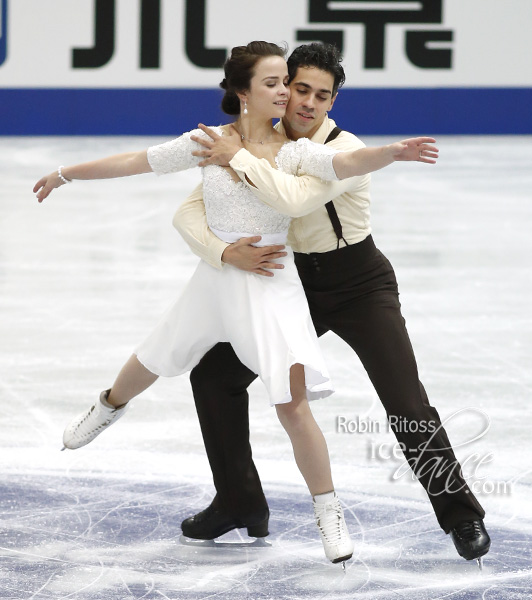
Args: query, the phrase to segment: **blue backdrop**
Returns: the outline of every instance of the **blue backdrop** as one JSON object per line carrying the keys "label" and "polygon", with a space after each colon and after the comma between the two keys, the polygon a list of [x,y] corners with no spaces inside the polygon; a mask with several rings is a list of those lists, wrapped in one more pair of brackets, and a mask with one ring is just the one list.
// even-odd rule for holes
{"label": "blue backdrop", "polygon": [[[220,110],[221,91],[214,89],[122,89],[0,89],[0,135],[155,135],[174,136],[195,127],[197,123],[218,124],[230,120]],[[364,135],[463,134],[532,134],[532,88],[489,88],[357,89],[342,89],[331,115],[342,128]]]}

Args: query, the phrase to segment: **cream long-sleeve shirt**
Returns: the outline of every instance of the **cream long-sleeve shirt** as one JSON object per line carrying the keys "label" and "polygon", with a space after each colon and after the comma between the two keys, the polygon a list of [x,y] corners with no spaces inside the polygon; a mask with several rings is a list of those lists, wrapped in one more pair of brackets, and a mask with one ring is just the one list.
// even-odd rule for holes
{"label": "cream long-sleeve shirt", "polygon": [[[328,201],[333,200],[343,229],[343,235],[349,244],[357,243],[363,240],[371,233],[370,218],[370,196],[369,191],[370,175],[359,176],[337,181],[325,182],[305,174],[289,175],[273,168],[267,160],[257,158],[243,148],[230,160],[230,166],[248,186],[246,176],[255,186],[249,186],[264,203],[284,214],[294,217],[291,223],[287,242],[294,251],[303,253],[326,252],[337,248],[338,242],[325,206]],[[221,256],[228,244],[222,241],[209,230],[206,219],[201,186],[200,184],[175,213],[173,224],[196,255],[216,268],[223,268]],[[339,151],[351,151],[364,147],[364,143],[351,133],[343,131],[327,145]],[[322,144],[337,124],[327,116],[311,140]],[[283,126],[280,122],[276,127],[285,134]]]}

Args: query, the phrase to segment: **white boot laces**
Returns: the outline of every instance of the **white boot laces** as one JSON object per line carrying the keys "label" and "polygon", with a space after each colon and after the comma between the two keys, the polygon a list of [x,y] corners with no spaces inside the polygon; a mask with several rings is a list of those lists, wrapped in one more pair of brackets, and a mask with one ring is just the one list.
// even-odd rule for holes
{"label": "white boot laces", "polygon": [[333,545],[338,544],[342,541],[342,528],[341,509],[338,499],[322,504],[315,504],[317,525],[323,535],[329,544]]}
{"label": "white boot laces", "polygon": [[85,437],[106,428],[114,419],[117,409],[115,408],[112,409],[108,408],[99,402],[91,407],[91,408],[79,423],[76,429],[77,436]]}

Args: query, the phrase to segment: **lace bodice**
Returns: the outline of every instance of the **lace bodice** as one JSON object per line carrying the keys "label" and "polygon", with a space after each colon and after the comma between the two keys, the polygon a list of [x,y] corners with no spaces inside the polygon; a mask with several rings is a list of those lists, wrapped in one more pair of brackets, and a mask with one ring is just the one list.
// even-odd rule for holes
{"label": "lace bodice", "polygon": [[[226,232],[245,233],[254,235],[284,232],[288,230],[291,218],[276,211],[260,201],[246,183],[235,181],[229,172],[223,167],[214,165],[203,168],[203,194],[208,224],[210,228]],[[303,138],[295,142],[288,142],[282,146],[275,159],[278,169],[292,175],[302,172],[326,180],[337,180],[332,164],[332,159],[336,151]],[[148,161],[153,171],[159,175],[185,170],[197,166],[202,159],[192,156],[191,152],[202,148],[199,144],[190,139],[192,135],[207,137],[202,130],[198,129],[187,133],[176,139],[148,149]],[[221,135],[221,127],[212,127],[216,132]]]}

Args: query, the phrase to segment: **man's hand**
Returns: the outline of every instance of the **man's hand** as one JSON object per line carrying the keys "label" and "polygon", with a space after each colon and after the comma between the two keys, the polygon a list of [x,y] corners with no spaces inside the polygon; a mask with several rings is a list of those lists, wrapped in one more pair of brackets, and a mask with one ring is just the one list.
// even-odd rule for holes
{"label": "man's hand", "polygon": [[390,145],[394,161],[416,161],[431,164],[435,164],[439,151],[437,147],[430,145],[436,142],[435,138],[425,137],[419,137],[406,139]]}
{"label": "man's hand", "polygon": [[229,135],[220,136],[211,129],[200,123],[198,127],[209,136],[211,140],[192,135],[191,139],[204,147],[204,150],[196,151],[192,152],[192,155],[205,158],[198,166],[202,167],[215,164],[221,166],[229,166],[229,162],[239,150],[243,148],[241,137],[232,124],[229,130]]}
{"label": "man's hand", "polygon": [[283,265],[272,261],[288,255],[284,250],[285,245],[273,245],[261,247],[252,246],[261,240],[261,236],[253,236],[255,237],[242,238],[236,242],[228,246],[222,254],[222,261],[240,269],[261,275],[271,277],[275,274],[267,269],[284,269]]}

